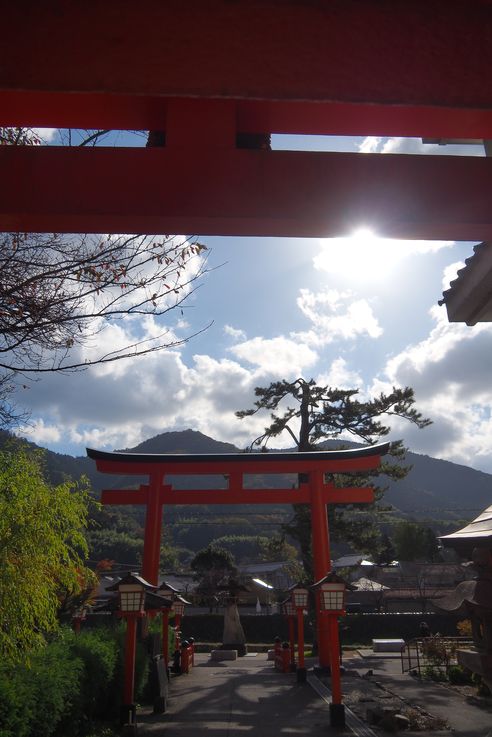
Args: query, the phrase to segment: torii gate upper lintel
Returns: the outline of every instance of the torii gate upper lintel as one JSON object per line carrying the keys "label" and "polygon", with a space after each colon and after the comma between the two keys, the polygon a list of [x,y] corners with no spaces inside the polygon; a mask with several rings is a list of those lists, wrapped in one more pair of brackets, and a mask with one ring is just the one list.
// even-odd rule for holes
{"label": "torii gate upper lintel", "polygon": [[[379,445],[347,450],[275,453],[201,454],[156,454],[116,453],[87,449],[87,455],[96,461],[97,470],[103,473],[148,476],[150,483],[140,485],[139,489],[111,489],[102,491],[101,503],[106,504],[144,504],[146,508],[144,547],[142,574],[145,579],[154,584],[158,584],[159,559],[163,505],[207,504],[240,504],[305,503],[310,505],[314,569],[315,580],[320,580],[330,571],[331,564],[328,523],[326,511],[326,504],[371,503],[375,497],[371,487],[338,487],[325,481],[325,474],[362,472],[378,468],[383,455],[389,451],[389,442]],[[259,474],[305,474],[308,480],[297,488],[244,488],[244,475]],[[223,489],[175,489],[167,482],[170,475],[219,475],[228,477],[228,487]],[[330,658],[328,635],[321,620],[318,625],[320,665],[328,665]]]}

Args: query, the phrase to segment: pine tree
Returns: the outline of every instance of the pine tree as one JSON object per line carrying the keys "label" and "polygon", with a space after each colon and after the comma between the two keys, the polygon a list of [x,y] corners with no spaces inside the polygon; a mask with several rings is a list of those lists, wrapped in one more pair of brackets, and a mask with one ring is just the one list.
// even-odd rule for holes
{"label": "pine tree", "polygon": [[[265,410],[270,411],[270,424],[251,444],[251,448],[258,447],[266,450],[269,441],[285,432],[289,434],[299,452],[308,452],[316,449],[323,440],[336,439],[340,448],[348,438],[372,445],[389,434],[390,428],[382,419],[393,416],[403,418],[422,429],[432,423],[414,408],[414,394],[411,388],[393,388],[392,392],[364,401],[358,399],[358,389],[345,390],[317,385],[315,381],[299,378],[291,382],[284,380],[271,383],[268,387],[255,387],[256,400],[253,408],[236,412],[236,416],[241,419],[254,415]],[[368,519],[367,508],[355,505],[350,507],[330,505],[329,510],[330,533],[334,541],[345,541],[361,552],[377,554],[381,544],[380,532],[374,521]],[[380,468],[363,475],[337,475],[334,480],[337,484],[355,486],[374,485],[371,480],[382,475],[388,480],[398,480],[406,476],[411,467],[403,464],[405,453],[402,440],[390,443],[390,459],[384,458]],[[299,543],[303,564],[308,577],[312,577],[311,532],[310,509],[305,505],[294,505],[293,519],[283,529]],[[375,486],[377,500],[381,499],[385,488]]]}

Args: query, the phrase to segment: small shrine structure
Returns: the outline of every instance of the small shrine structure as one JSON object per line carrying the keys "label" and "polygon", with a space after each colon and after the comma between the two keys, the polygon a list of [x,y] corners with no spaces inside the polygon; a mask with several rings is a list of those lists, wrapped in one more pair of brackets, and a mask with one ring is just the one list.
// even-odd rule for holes
{"label": "small shrine structure", "polygon": [[490,506],[468,525],[453,533],[440,538],[443,544],[453,548],[459,553],[472,559],[472,564],[478,574],[474,580],[461,582],[452,594],[440,600],[435,606],[444,611],[463,614],[471,620],[474,649],[459,650],[457,654],[458,661],[461,665],[478,674],[492,692],[492,506]]}
{"label": "small shrine structure", "polygon": [[[109,489],[102,492],[101,503],[114,505],[139,504],[146,506],[142,577],[157,586],[158,579],[163,509],[166,505],[291,504],[309,504],[311,509],[311,525],[315,580],[321,580],[331,569],[331,563],[327,509],[327,504],[371,503],[374,499],[374,490],[369,487],[338,487],[327,475],[363,473],[378,468],[381,458],[389,451],[389,443],[355,449],[303,452],[208,454],[193,455],[183,454],[145,454],[121,452],[109,452],[87,449],[88,456],[95,461],[98,471],[103,473],[147,477],[148,483],[140,485],[138,489]],[[249,488],[245,477],[253,474],[271,475],[286,474],[302,475],[303,481],[295,488]],[[226,476],[228,488],[214,489],[177,489],[173,487],[172,477],[183,476]],[[330,651],[330,635],[324,618],[318,616],[317,627],[320,666],[329,667],[332,657],[339,657]],[[317,602],[317,615],[321,609]]]}

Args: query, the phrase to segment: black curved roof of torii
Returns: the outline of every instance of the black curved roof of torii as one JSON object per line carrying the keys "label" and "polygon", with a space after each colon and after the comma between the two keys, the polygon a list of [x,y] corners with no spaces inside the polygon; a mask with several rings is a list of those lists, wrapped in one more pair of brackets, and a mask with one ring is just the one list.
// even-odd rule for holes
{"label": "black curved roof of torii", "polygon": [[359,448],[340,450],[310,451],[301,453],[297,452],[224,453],[220,454],[160,454],[101,451],[89,448],[86,449],[88,457],[94,460],[145,463],[167,463],[230,462],[244,462],[250,460],[267,464],[271,462],[288,461],[292,462],[299,461],[301,455],[303,460],[347,460],[375,456],[383,456],[389,451],[390,442]]}

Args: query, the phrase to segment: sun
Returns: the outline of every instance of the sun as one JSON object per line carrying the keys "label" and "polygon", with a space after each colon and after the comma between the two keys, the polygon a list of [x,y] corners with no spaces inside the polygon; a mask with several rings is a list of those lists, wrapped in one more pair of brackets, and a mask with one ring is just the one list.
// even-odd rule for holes
{"label": "sun", "polygon": [[360,228],[350,236],[342,238],[324,239],[320,241],[321,249],[318,255],[314,257],[314,264],[316,269],[327,272],[356,281],[382,281],[390,277],[402,261],[411,255],[425,252],[438,250],[449,243],[434,241],[416,241],[400,240],[380,237],[371,230],[366,228]]}

